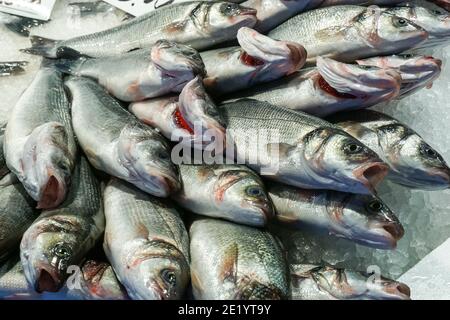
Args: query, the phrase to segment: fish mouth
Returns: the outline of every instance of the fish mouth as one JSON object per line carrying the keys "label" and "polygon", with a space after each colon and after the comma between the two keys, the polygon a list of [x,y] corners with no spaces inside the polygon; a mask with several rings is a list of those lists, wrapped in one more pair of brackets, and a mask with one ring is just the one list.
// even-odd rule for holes
{"label": "fish mouth", "polygon": [[411,291],[409,287],[405,284],[400,282],[394,282],[384,286],[384,290],[387,294],[395,299],[404,300],[410,300]]}
{"label": "fish mouth", "polygon": [[49,177],[43,189],[40,199],[37,204],[37,209],[51,209],[56,207],[61,204],[65,197],[66,193],[66,183],[60,178],[57,175],[50,173]]}
{"label": "fish mouth", "polygon": [[[258,201],[254,201],[250,200],[249,202],[248,200],[248,207],[249,209],[253,209],[251,215],[253,215],[253,217],[255,212],[259,215],[252,221],[257,222],[254,224],[262,227],[266,226],[269,221],[274,217],[274,208],[271,202]],[[262,218],[262,222],[261,220],[260,218]]]}
{"label": "fish mouth", "polygon": [[389,171],[389,166],[382,162],[376,162],[363,165],[353,171],[354,177],[361,183],[372,193],[376,193],[375,189],[385,178]]}
{"label": "fish mouth", "polygon": [[368,228],[373,232],[372,237],[368,237],[364,242],[364,244],[374,247],[382,249],[388,249],[392,250],[397,247],[397,243],[404,235],[404,230],[403,226],[399,223],[395,223],[391,222],[383,223],[378,222],[373,224]]}
{"label": "fish mouth", "polygon": [[243,6],[240,6],[240,8],[238,16],[253,16],[255,19],[256,21],[257,10],[255,9]]}
{"label": "fish mouth", "polygon": [[53,268],[49,268],[45,266],[38,267],[38,270],[36,276],[36,280],[34,285],[36,292],[40,293],[45,292],[58,292],[61,287],[62,282],[57,271]]}
{"label": "fish mouth", "polygon": [[143,183],[145,187],[150,189],[154,195],[161,197],[167,197],[174,192],[180,189],[181,186],[179,181],[174,175],[161,173],[157,168],[153,169],[154,168],[147,170],[147,174],[152,178],[149,179],[145,179]]}

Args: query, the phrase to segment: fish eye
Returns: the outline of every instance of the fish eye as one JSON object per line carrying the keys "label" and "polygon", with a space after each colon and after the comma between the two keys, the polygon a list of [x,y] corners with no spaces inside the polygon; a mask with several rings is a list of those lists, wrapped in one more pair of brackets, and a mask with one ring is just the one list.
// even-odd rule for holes
{"label": "fish eye", "polygon": [[376,200],[372,200],[367,206],[368,211],[371,212],[376,213],[380,212],[383,208],[383,204],[380,201]]}
{"label": "fish eye", "polygon": [[168,284],[173,287],[176,286],[176,276],[174,272],[170,270],[165,269],[161,271],[161,276],[164,281]]}
{"label": "fish eye", "polygon": [[424,143],[421,147],[421,153],[425,156],[431,159],[438,159],[440,158],[438,153],[432,148],[429,146],[425,144]]}
{"label": "fish eye", "polygon": [[359,68],[363,70],[371,70],[380,69],[378,68],[373,66],[363,65],[359,65]]}
{"label": "fish eye", "polygon": [[63,243],[57,243],[53,249],[52,250],[55,255],[59,258],[61,259],[65,259],[69,258],[72,253],[71,249],[65,244]]}
{"label": "fish eye", "polygon": [[230,16],[234,14],[234,10],[235,12],[239,7],[239,5],[234,3],[225,3],[224,5],[223,3],[220,9],[220,12],[224,14],[226,16]]}
{"label": "fish eye", "polygon": [[255,197],[259,197],[263,195],[264,193],[264,192],[261,187],[257,186],[251,186],[246,189],[246,193],[250,196]]}
{"label": "fish eye", "polygon": [[411,58],[415,57],[414,56],[413,54],[403,54],[398,56],[400,56],[400,57],[408,59]]}
{"label": "fish eye", "polygon": [[169,158],[169,157],[168,153],[164,152],[159,152],[157,155],[159,159],[164,160],[168,160]]}
{"label": "fish eye", "polygon": [[399,28],[404,27],[408,24],[406,19],[401,18],[397,17],[393,17],[393,22],[394,26],[399,27]]}
{"label": "fish eye", "polygon": [[345,151],[350,154],[354,154],[358,153],[362,151],[363,147],[353,142],[349,143],[344,146],[344,151]]}

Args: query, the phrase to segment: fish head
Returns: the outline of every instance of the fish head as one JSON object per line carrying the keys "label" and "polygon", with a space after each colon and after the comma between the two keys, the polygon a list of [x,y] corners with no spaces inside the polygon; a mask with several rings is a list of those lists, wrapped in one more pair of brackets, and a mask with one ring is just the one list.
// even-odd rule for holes
{"label": "fish head", "polygon": [[257,21],[256,15],[257,11],[254,9],[243,6],[239,4],[230,2],[219,1],[217,2],[204,4],[205,12],[203,27],[208,34],[222,36],[225,34],[236,34],[241,27],[253,27]]}
{"label": "fish head", "polygon": [[327,203],[327,211],[331,219],[334,231],[353,241],[369,246],[385,249],[394,249],[398,241],[404,236],[404,229],[396,216],[387,205],[383,203],[381,199],[373,195],[362,195],[346,193],[331,192],[328,194],[329,200]]}
{"label": "fish head", "polygon": [[29,193],[38,203],[37,205],[39,209],[48,209],[57,207],[65,198],[71,179],[72,170],[74,167],[74,155],[67,149],[68,139],[68,134],[64,126],[56,122],[50,122],[35,129],[31,134],[24,146],[24,154],[21,164],[26,177],[23,183]]}
{"label": "fish head", "polygon": [[416,24],[405,18],[396,16],[389,12],[376,7],[369,7],[367,10],[356,18],[359,25],[360,38],[367,43],[369,47],[377,48],[387,53],[396,52],[400,52],[411,48],[424,41],[428,38],[428,32],[424,29]]}
{"label": "fish head", "polygon": [[[189,46],[166,40],[158,40],[152,48],[151,53],[151,62],[161,70],[163,74],[171,78],[178,80],[181,88],[189,81],[193,79],[196,75],[205,76],[206,74],[205,66],[200,55],[196,50]],[[149,74],[153,75],[152,69]]]}
{"label": "fish head", "polygon": [[384,178],[388,172],[388,166],[379,157],[375,152],[357,140],[341,130],[333,127],[322,127],[312,131],[304,137],[302,141],[304,158],[308,164],[308,168],[314,172],[318,179],[326,179],[340,185],[344,185],[349,192],[366,194],[375,192],[375,188]]}
{"label": "fish head", "polygon": [[82,274],[79,276],[83,278],[79,280],[84,281],[85,287],[82,289],[88,290],[88,296],[99,297],[105,299],[126,299],[127,297],[125,290],[118,281],[112,267],[108,263],[91,260],[87,260],[82,267]]}
{"label": "fish head", "polygon": [[[366,290],[365,294],[368,299],[375,300],[410,300],[410,296],[411,292],[409,287],[405,284],[401,282],[390,279],[379,275],[373,274],[361,273],[366,282]],[[361,275],[354,272],[347,276],[347,280],[350,285],[354,285],[355,282],[360,282]]]}
{"label": "fish head", "polygon": [[186,84],[181,93],[179,98],[178,119],[176,119],[181,127],[181,129],[190,131],[194,145],[199,145],[206,146],[212,143],[215,147],[215,150],[221,153],[226,143],[225,139],[226,135],[225,123],[217,107],[207,93],[201,78],[197,77]]}
{"label": "fish head", "polygon": [[254,69],[251,81],[255,83],[260,82],[266,82],[274,80],[282,76],[290,74],[302,68],[306,61],[307,55],[306,49],[298,43],[285,41],[274,40],[248,27],[242,27],[237,34],[237,39],[243,51],[240,57],[240,63],[249,68]]}
{"label": "fish head", "polygon": [[160,197],[166,197],[173,192],[180,188],[180,181],[178,169],[171,161],[171,153],[170,148],[165,138],[152,128],[139,123],[134,123],[126,126],[121,132],[118,143],[119,162],[128,170],[130,177],[134,184],[145,191]]}
{"label": "fish head", "polygon": [[268,195],[260,178],[253,172],[246,168],[241,167],[237,167],[233,170],[229,169],[215,173],[219,175],[214,186],[214,201],[217,207],[222,211],[227,213],[235,219],[236,217],[240,220],[259,226],[264,226],[273,217],[274,213],[273,205]]}
{"label": "fish head", "polygon": [[398,71],[392,68],[380,68],[376,66],[371,66],[342,63],[329,58],[317,57],[317,68],[320,75],[317,86],[328,95],[332,95],[336,98],[347,99],[356,99],[361,100],[361,104],[364,103],[371,105],[394,98],[399,94],[402,79]]}
{"label": "fish head", "polygon": [[386,160],[392,169],[390,173],[393,179],[397,182],[413,187],[427,189],[445,189],[449,187],[450,181],[450,170],[446,162],[438,152],[428,144],[416,133],[407,127],[399,123],[390,123],[377,128],[377,133],[379,138],[379,142],[386,156]]}
{"label": "fish head", "polygon": [[54,292],[59,291],[68,275],[66,270],[70,265],[78,263],[80,243],[84,243],[86,235],[80,231],[82,227],[79,221],[73,218],[66,216],[56,216],[40,220],[27,230],[22,239],[20,253],[25,275],[29,284],[31,284],[37,292]]}

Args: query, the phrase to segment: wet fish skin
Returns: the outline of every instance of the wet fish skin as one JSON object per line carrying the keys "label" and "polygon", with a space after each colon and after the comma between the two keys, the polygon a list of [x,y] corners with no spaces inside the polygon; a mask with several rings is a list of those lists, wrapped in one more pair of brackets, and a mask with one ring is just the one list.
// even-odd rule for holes
{"label": "wet fish skin", "polygon": [[252,27],[256,22],[256,11],[233,3],[221,1],[217,2],[197,1],[192,1],[163,7],[155,11],[150,12],[140,17],[135,18],[117,27],[100,32],[65,40],[57,41],[40,37],[31,37],[32,47],[22,51],[32,54],[42,55],[50,58],[61,57],[75,51],[93,57],[100,57],[117,55],[137,49],[149,47],[159,40],[164,39],[191,46],[196,49],[204,49],[215,44],[234,39],[239,28],[245,26]]}
{"label": "wet fish skin", "polygon": [[450,180],[450,170],[446,162],[440,154],[433,148],[419,135],[410,128],[390,116],[371,110],[361,110],[356,113],[338,114],[330,119],[344,130],[371,148],[391,167],[387,177],[394,182],[404,185],[411,188],[430,190],[440,190],[449,188]]}
{"label": "wet fish skin", "polygon": [[256,174],[245,166],[239,165],[200,165],[182,164],[180,167],[180,173],[182,180],[182,189],[171,197],[182,207],[198,214],[219,218],[247,225],[259,227],[266,225],[267,221],[272,218],[274,213],[273,206],[266,192],[262,181]]}
{"label": "wet fish skin", "polygon": [[210,93],[216,97],[231,92],[247,88],[263,82],[269,82],[299,70],[305,63],[307,54],[304,48],[298,43],[286,41],[276,41],[249,28],[244,27],[238,30],[237,39],[240,45],[239,47],[231,47],[201,52],[202,59],[205,62],[207,73],[204,83]]}
{"label": "wet fish skin", "polygon": [[350,62],[355,60],[373,56],[396,54],[416,46],[427,39],[428,33],[422,28],[403,18],[397,17],[387,12],[378,10],[377,8],[346,5],[348,6],[336,6],[321,8],[300,14],[292,18],[268,33],[268,36],[275,39],[301,42],[308,52],[307,64],[314,63],[319,55],[343,62]]}
{"label": "wet fish skin", "polygon": [[375,57],[356,61],[359,65],[374,66],[382,68],[392,68],[400,73],[402,80],[399,97],[400,98],[410,95],[425,87],[430,88],[435,80],[439,77],[441,73],[442,61],[433,57],[429,56],[409,54],[401,54],[403,55],[398,55],[379,57]]}
{"label": "wet fish skin", "polygon": [[179,182],[178,169],[171,161],[169,145],[165,139],[154,129],[141,123],[131,114],[126,110],[99,85],[89,78],[74,77],[65,82],[72,94],[72,117],[74,129],[81,147],[84,151],[90,163],[97,169],[105,172],[110,175],[126,180],[145,191],[157,196],[166,197],[171,193],[179,189]]}
{"label": "wet fish skin", "polygon": [[63,59],[58,61],[55,65],[62,71],[73,75],[94,78],[114,96],[123,101],[132,102],[160,96],[174,92],[180,92],[184,85],[198,75],[204,75],[205,68],[200,56],[196,51],[188,46],[178,44],[164,40],[160,40],[153,45],[151,49],[144,49],[117,56],[93,59],[82,57],[72,60]]}
{"label": "wet fish skin", "polygon": [[383,203],[381,199],[374,195],[362,195],[326,190],[308,190],[275,183],[269,183],[268,188],[269,195],[274,205],[276,214],[273,221],[283,226],[298,228],[310,228],[361,244],[379,249],[394,249],[404,234],[404,230],[399,220],[387,205]]}
{"label": "wet fish skin", "polygon": [[0,180],[0,262],[6,258],[8,254],[15,250],[19,244],[23,234],[38,216],[38,214],[34,209],[35,203],[31,197],[26,192],[21,184],[12,173],[9,173]]}
{"label": "wet fish skin", "polygon": [[6,161],[4,153],[4,136],[6,127],[6,123],[0,125],[0,179],[2,179],[5,175],[9,173],[10,171],[6,164]]}
{"label": "wet fish skin", "polygon": [[291,265],[291,281],[292,299],[297,300],[410,300],[410,289],[406,284],[389,279],[385,277],[352,270],[336,268],[331,266],[299,265]]}
{"label": "wet fish skin", "polygon": [[304,69],[288,77],[279,80],[230,95],[225,99],[232,100],[247,98],[267,102],[274,105],[286,107],[290,109],[302,111],[315,116],[322,117],[341,111],[367,108],[382,102],[388,101],[398,96],[402,80],[400,75],[395,69],[387,68],[369,67],[343,63],[327,58],[317,57],[317,67]]}
{"label": "wet fish skin", "polygon": [[266,231],[215,219],[201,219],[194,222],[190,228],[191,274],[194,298],[198,300],[274,300],[287,299],[289,295],[285,259],[278,242],[270,233]]}
{"label": "wet fish skin", "polygon": [[38,300],[41,296],[32,289],[29,285],[25,277],[19,255],[15,255],[13,254],[8,260],[4,262],[0,268],[0,300]]}
{"label": "wet fish skin", "polygon": [[[375,187],[384,177],[387,173],[388,168],[374,152],[342,130],[328,122],[304,113],[274,106],[267,103],[254,100],[241,100],[225,104],[220,107],[229,131],[227,149],[236,150],[238,160],[243,162],[266,178],[272,180],[307,189],[330,189],[340,191],[365,194],[373,192]],[[259,136],[263,136],[258,140],[254,139]]]}
{"label": "wet fish skin", "polygon": [[0,62],[0,77],[3,76],[7,76],[20,74],[25,72],[25,71],[24,67],[29,63],[25,61],[11,61],[9,62]]}
{"label": "wet fish skin", "polygon": [[450,1],[448,0],[429,0],[432,2],[443,8],[448,11],[450,11]]}
{"label": "wet fish skin", "polygon": [[37,27],[43,24],[47,23],[47,21],[38,20],[25,17],[21,17],[16,15],[0,12],[0,23],[4,24],[9,30],[21,36],[28,37],[32,28]]}
{"label": "wet fish skin", "polygon": [[152,300],[182,299],[189,280],[189,237],[178,212],[167,203],[144,193],[136,188],[117,179],[112,179],[105,189],[104,197],[105,201],[106,226],[104,246],[104,250],[116,273],[119,280],[126,288],[130,298]]}
{"label": "wet fish skin", "polygon": [[104,230],[105,222],[99,185],[86,159],[81,158],[77,164],[70,192],[62,205],[56,209],[43,211],[39,217],[27,230],[24,234],[20,246],[20,255],[26,278],[29,284],[38,292],[55,292],[62,288],[68,275],[67,268],[72,265],[78,265],[100,237]]}
{"label": "wet fish skin", "polygon": [[69,103],[65,93],[63,85],[62,74],[51,67],[44,67],[40,69],[33,81],[21,96],[11,112],[5,131],[4,150],[7,166],[20,180],[31,197],[38,202],[38,208],[46,209],[57,207],[64,200],[70,183],[72,171],[74,167],[77,148],[74,138],[70,118]]}

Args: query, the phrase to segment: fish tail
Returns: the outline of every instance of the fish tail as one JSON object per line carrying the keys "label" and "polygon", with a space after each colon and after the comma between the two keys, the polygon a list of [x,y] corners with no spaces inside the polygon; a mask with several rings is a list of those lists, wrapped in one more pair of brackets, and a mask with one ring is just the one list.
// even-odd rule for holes
{"label": "fish tail", "polygon": [[25,71],[23,67],[29,64],[25,61],[13,61],[11,62],[0,62],[0,76],[5,75],[15,75],[23,73]]}
{"label": "fish tail", "polygon": [[22,36],[27,37],[30,35],[30,29],[46,23],[47,22],[28,18],[20,18],[18,19],[14,19],[14,21],[5,24],[6,27],[11,31]]}
{"label": "fish tail", "polygon": [[56,58],[57,54],[57,45],[58,41],[50,39],[37,36],[32,36],[30,37],[31,45],[33,45],[29,48],[19,50],[21,51],[30,54],[43,56],[51,58]]}

